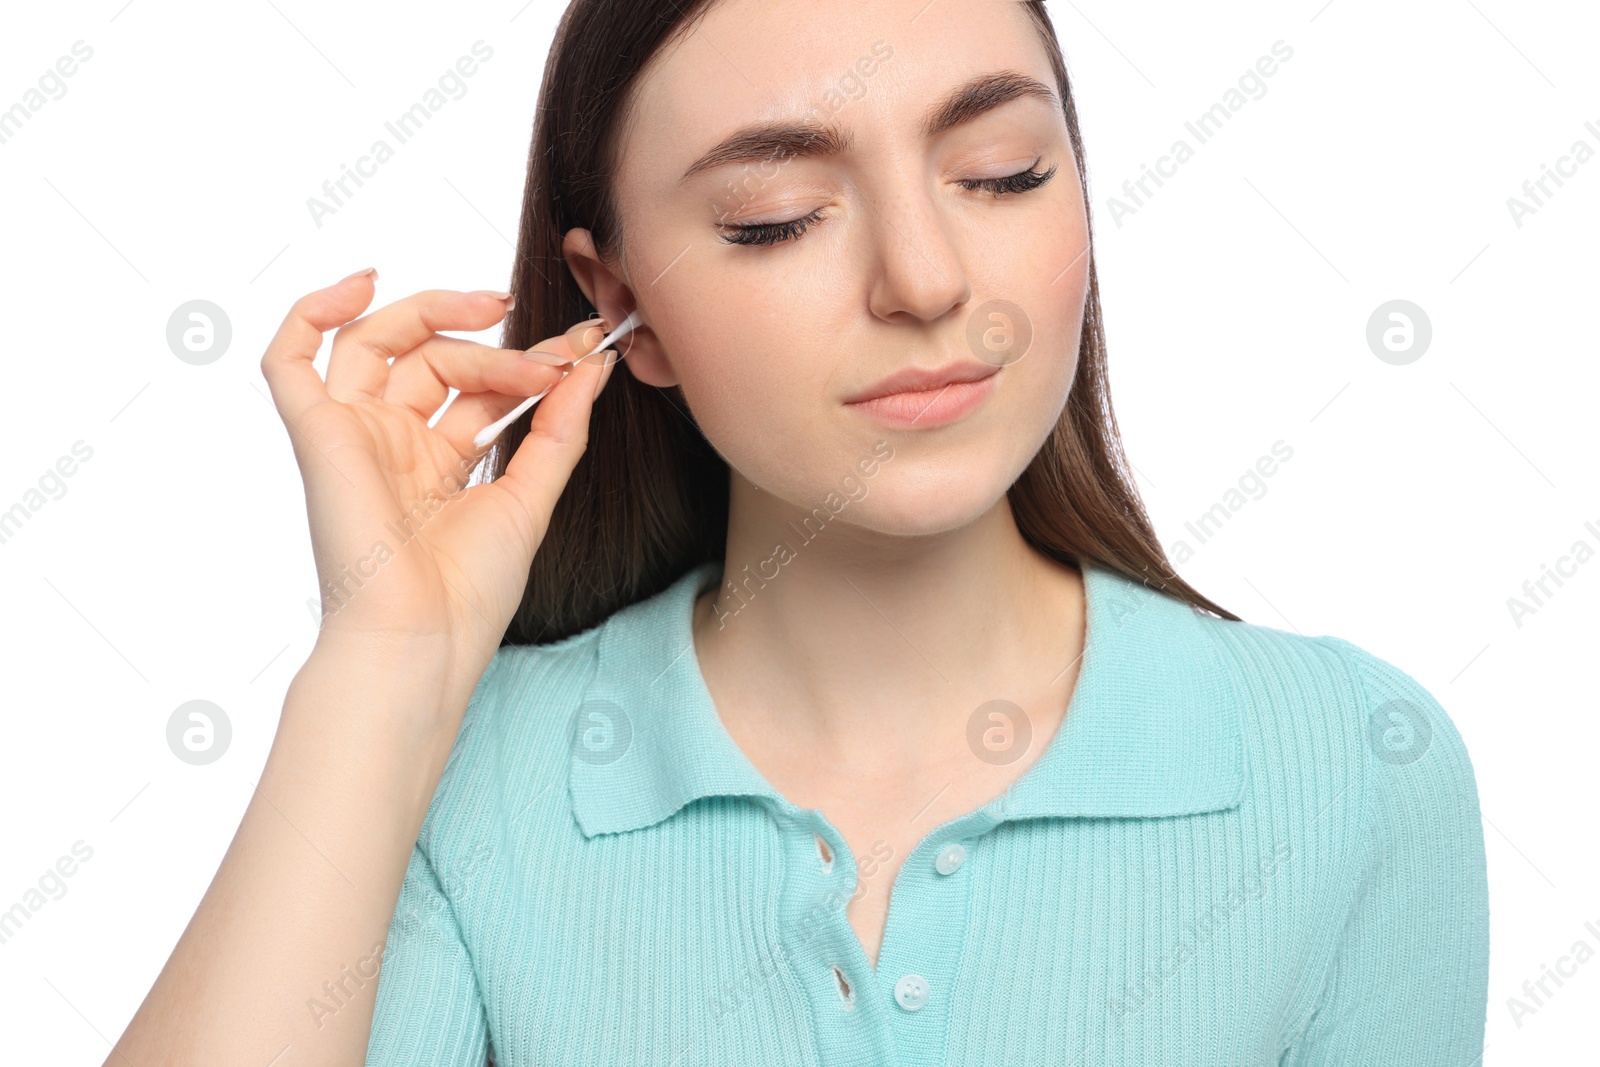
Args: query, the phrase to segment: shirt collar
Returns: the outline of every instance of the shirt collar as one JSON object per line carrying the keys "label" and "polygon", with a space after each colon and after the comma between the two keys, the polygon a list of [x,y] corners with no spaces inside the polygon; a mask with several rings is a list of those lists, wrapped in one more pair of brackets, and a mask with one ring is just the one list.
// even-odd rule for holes
{"label": "shirt collar", "polygon": [[[1085,561],[1086,645],[1067,716],[1039,759],[988,807],[998,818],[1171,816],[1234,808],[1243,796],[1244,766],[1239,702],[1207,617],[1184,602],[1098,563]],[[787,803],[738,747],[718,717],[693,650],[692,611],[697,595],[721,579],[722,562],[697,564],[658,594],[621,609],[604,622],[597,640],[597,667],[573,720],[570,784],[574,814],[585,836],[654,825],[701,796],[746,795]]]}

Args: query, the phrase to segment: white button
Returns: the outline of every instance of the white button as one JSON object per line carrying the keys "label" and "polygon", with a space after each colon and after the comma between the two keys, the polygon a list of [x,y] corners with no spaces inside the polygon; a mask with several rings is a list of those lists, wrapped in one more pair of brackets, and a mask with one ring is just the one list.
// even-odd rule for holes
{"label": "white button", "polygon": [[960,868],[966,857],[966,850],[964,846],[958,843],[952,843],[944,848],[938,855],[935,862],[936,871],[942,875],[949,875]]}
{"label": "white button", "polygon": [[916,1011],[926,1004],[929,993],[928,983],[921,975],[909,974],[899,979],[894,990],[897,1003],[907,1011]]}

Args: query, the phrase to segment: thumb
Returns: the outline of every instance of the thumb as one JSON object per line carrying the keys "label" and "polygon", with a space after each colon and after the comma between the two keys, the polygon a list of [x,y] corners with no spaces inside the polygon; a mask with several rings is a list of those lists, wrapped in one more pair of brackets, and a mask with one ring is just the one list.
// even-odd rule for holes
{"label": "thumb", "polygon": [[566,373],[534,407],[527,434],[511,458],[503,475],[495,481],[511,492],[542,527],[547,527],[550,514],[588,444],[594,402],[621,358],[615,348],[588,355],[594,344],[603,338],[608,329],[591,321],[574,326],[564,337],[575,362],[566,369]]}

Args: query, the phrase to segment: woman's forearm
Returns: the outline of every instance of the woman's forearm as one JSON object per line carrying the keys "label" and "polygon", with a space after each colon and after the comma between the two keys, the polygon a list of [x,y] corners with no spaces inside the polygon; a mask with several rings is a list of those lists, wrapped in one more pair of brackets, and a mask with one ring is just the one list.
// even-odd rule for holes
{"label": "woman's forearm", "polygon": [[471,693],[441,694],[445,651],[396,645],[354,647],[347,642],[315,650],[289,687],[278,730],[258,784],[217,873],[162,971],[105,1064],[175,1065],[272,1064],[360,1066],[365,1058],[381,955],[409,858]]}

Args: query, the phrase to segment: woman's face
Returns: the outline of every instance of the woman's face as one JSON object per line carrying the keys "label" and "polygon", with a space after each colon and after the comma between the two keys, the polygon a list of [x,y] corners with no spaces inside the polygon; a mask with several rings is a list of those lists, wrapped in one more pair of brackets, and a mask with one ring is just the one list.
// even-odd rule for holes
{"label": "woman's face", "polygon": [[[1020,4],[928,0],[721,0],[686,39],[657,55],[638,82],[615,177],[624,248],[599,293],[640,309],[646,328],[622,344],[633,376],[656,386],[678,384],[706,437],[734,469],[737,505],[812,510],[833,494],[853,501],[837,517],[862,527],[900,536],[941,532],[970,523],[994,506],[1030,461],[1058,419],[1075,372],[1087,281],[1085,204],[1053,75],[1033,22]],[[852,402],[898,371],[954,367],[988,379],[866,404]]]}

